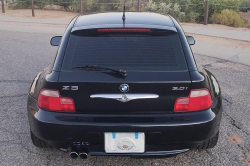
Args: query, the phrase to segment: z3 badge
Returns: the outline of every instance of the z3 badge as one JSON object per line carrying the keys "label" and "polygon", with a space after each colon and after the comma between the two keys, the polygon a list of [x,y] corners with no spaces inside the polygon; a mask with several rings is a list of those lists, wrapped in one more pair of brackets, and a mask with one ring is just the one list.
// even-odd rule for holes
{"label": "z3 badge", "polygon": [[62,90],[78,90],[78,86],[61,86],[63,87]]}

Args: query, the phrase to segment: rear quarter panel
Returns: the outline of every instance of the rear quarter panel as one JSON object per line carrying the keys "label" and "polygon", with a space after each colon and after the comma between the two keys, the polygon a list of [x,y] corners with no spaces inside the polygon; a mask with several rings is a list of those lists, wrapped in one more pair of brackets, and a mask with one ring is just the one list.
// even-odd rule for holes
{"label": "rear quarter panel", "polygon": [[54,62],[51,66],[47,67],[43,70],[34,78],[33,83],[32,83],[30,88],[29,95],[34,98],[37,99],[40,91],[42,88],[47,89],[45,88],[52,89],[58,89],[58,87],[57,82],[59,77],[59,73],[61,69],[61,67],[65,52],[68,42],[71,31],[76,21],[79,16],[76,16],[69,24],[65,31],[65,32],[61,40],[61,42],[56,55],[55,58]]}
{"label": "rear quarter panel", "polygon": [[192,82],[192,89],[199,89],[206,88],[210,91],[213,102],[211,109],[217,114],[222,109],[221,90],[218,82],[214,75],[209,71],[205,69],[198,67],[197,66],[196,62],[191,49],[187,41],[185,34],[183,30],[179,24],[175,19],[171,17],[172,20],[178,32],[180,39],[182,43],[183,50],[185,55],[187,64],[189,69],[190,75]]}

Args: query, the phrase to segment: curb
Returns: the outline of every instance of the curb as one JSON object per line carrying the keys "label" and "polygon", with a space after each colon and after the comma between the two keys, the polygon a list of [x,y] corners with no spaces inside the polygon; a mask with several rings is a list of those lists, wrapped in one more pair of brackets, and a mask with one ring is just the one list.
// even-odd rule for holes
{"label": "curb", "polygon": [[193,35],[191,34],[205,36],[210,37],[214,37],[218,38],[227,39],[233,40],[246,42],[250,43],[250,41],[246,40],[236,39],[224,37],[215,36],[213,35],[209,35],[197,33],[193,33],[185,32],[184,30],[185,34],[189,34]]}
{"label": "curb", "polygon": [[30,24],[34,23],[39,24],[43,24],[56,25],[69,25],[66,23],[49,23],[35,22],[21,21],[10,21],[0,20],[0,22],[6,22],[19,23],[30,23]]}

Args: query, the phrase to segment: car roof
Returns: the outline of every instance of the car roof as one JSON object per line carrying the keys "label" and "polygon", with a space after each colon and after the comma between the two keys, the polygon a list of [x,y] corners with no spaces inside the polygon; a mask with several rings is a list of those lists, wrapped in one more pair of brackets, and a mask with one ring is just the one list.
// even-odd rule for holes
{"label": "car roof", "polygon": [[78,17],[72,30],[72,31],[81,29],[102,28],[121,28],[125,27],[130,28],[130,27],[137,28],[155,28],[164,29],[175,30],[175,28],[172,20],[170,16],[153,13],[147,12],[126,12],[125,15],[126,17],[125,24],[123,24],[122,15],[123,17],[123,12],[114,12],[110,13],[102,13],[86,15],[82,15]]}

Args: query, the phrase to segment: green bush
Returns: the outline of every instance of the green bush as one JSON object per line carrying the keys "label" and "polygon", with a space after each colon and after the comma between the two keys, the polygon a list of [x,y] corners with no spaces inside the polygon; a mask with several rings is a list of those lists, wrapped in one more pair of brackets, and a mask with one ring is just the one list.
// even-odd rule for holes
{"label": "green bush", "polygon": [[[92,13],[103,12],[114,11],[112,12],[118,11],[122,11],[123,9],[123,0],[82,0],[83,4],[83,11],[85,14]],[[56,5],[64,7],[65,10],[68,11],[76,12],[80,12],[80,0],[34,0],[34,3],[35,7],[42,9],[47,5]],[[31,0],[17,0],[10,2],[8,5],[10,9],[26,9],[31,7]],[[137,1],[135,0],[126,0],[126,11],[136,11],[137,9]],[[144,2],[144,0],[141,1]]]}
{"label": "green bush", "polygon": [[245,12],[249,11],[250,9],[250,1],[249,0],[246,0],[242,1],[242,2],[239,7],[240,9],[240,11]]}
{"label": "green bush", "polygon": [[[146,8],[146,11],[151,11],[160,13],[165,14],[164,9],[171,15],[176,18],[180,20],[180,21],[191,22],[203,23],[204,21],[204,12],[205,4],[204,0],[144,0],[145,4],[149,4],[146,6],[151,6],[151,8]],[[212,16],[215,13],[219,13],[223,10],[228,8],[237,12],[239,11],[239,6],[242,2],[244,0],[209,0],[209,11],[208,16],[210,20]],[[173,9],[173,4],[177,4],[178,6],[178,11],[182,14],[179,16],[173,15],[172,11]],[[169,7],[171,9],[167,11],[161,4],[164,4],[165,7]],[[184,18],[181,17],[185,16],[184,17]]]}
{"label": "green bush", "polygon": [[[65,0],[34,0],[34,6],[40,9],[42,9],[47,5],[56,5],[63,6],[66,10],[69,9],[70,4],[71,6],[72,1],[69,1],[65,3]],[[8,8],[13,9],[26,9],[31,8],[31,0],[14,0],[16,1],[12,1],[8,3]]]}
{"label": "green bush", "polygon": [[184,21],[187,22],[196,22],[196,21],[200,14],[192,11],[188,12],[190,13],[186,13],[186,15]]}
{"label": "green bush", "polygon": [[[214,13],[220,13],[222,10],[230,8],[229,9],[239,12],[239,7],[240,1],[236,0],[209,0],[209,8],[208,17],[211,18]],[[188,0],[186,4],[185,11],[186,15],[191,12],[197,13],[199,14],[195,20],[199,23],[203,23],[204,21],[204,11],[205,5],[204,1],[198,0]]]}
{"label": "green bush", "polygon": [[216,23],[225,25],[235,27],[245,27],[247,22],[246,20],[240,17],[240,15],[236,12],[232,10],[229,9],[225,9],[220,12],[222,13],[219,13],[213,14],[212,19],[213,23]]}
{"label": "green bush", "polygon": [[31,1],[22,1],[16,0],[18,1],[9,2],[8,4],[8,8],[11,9],[25,9],[30,8],[31,5]]}
{"label": "green bush", "polygon": [[83,12],[86,13],[96,13],[101,12],[114,11],[114,12],[119,10],[121,5],[121,1],[119,0],[83,0]]}
{"label": "green bush", "polygon": [[172,16],[173,17],[178,20],[183,21],[183,20],[185,17],[185,13],[181,11],[180,7],[178,3],[173,3],[155,2],[153,0],[149,0],[148,4],[147,2],[144,10],[147,11],[149,11],[158,13],[166,15],[168,14]]}

